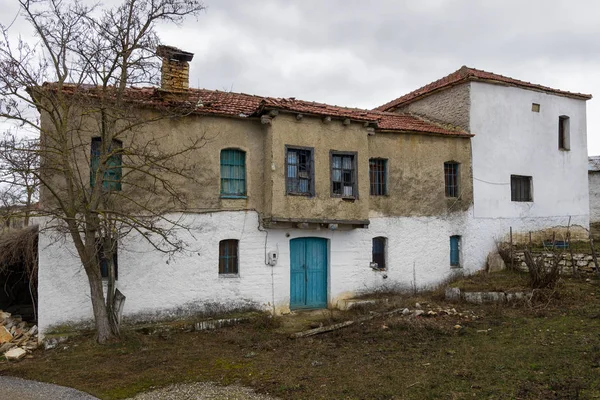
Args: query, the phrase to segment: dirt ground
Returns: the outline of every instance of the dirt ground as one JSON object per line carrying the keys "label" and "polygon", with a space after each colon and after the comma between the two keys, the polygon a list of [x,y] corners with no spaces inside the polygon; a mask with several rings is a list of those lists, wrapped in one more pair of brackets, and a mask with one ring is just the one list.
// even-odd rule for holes
{"label": "dirt ground", "polygon": [[[0,360],[0,375],[10,375],[60,384],[85,391],[103,399],[119,399],[179,382],[213,382],[220,385],[234,384],[254,388],[257,392],[285,399],[575,399],[600,398],[600,281],[594,279],[563,280],[556,290],[537,293],[533,302],[509,305],[446,304],[440,291],[418,296],[378,295],[388,300],[377,305],[346,312],[316,311],[275,318],[255,315],[249,323],[213,331],[192,332],[178,324],[150,329],[127,329],[121,342],[103,346],[94,344],[92,332],[79,335],[53,350],[36,352],[35,357],[15,364]],[[526,283],[524,275],[483,275],[466,279],[453,285],[474,290],[508,287],[518,289]],[[290,333],[347,320],[354,320],[405,307],[410,309],[411,315],[396,314],[376,317],[339,330],[301,339],[290,339]],[[413,316],[417,301],[426,314],[429,309],[437,313],[433,316]],[[457,312],[444,313],[452,308]]]}

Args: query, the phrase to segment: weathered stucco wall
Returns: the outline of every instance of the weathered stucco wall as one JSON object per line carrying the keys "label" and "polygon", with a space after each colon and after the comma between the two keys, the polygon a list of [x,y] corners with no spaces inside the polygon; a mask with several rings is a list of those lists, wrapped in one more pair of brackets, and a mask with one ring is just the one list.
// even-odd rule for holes
{"label": "weathered stucco wall", "polygon": [[[400,134],[378,133],[368,139],[370,158],[383,158],[387,160],[388,181],[388,196],[370,196],[371,215],[408,216],[442,216],[450,212],[466,211],[472,204],[471,154],[469,138],[452,138],[414,134]],[[458,198],[446,198],[445,193],[444,162],[454,161],[459,163],[459,190],[460,194]]]}
{"label": "weathered stucco wall", "polygon": [[600,171],[591,171],[588,173],[589,193],[590,221],[592,223],[600,222]]}
{"label": "weathered stucco wall", "polygon": [[[288,312],[290,297],[290,240],[301,237],[319,237],[329,239],[328,304],[334,308],[340,300],[377,290],[410,289],[414,286],[421,288],[437,284],[454,273],[473,272],[484,267],[488,253],[495,250],[497,240],[506,240],[511,226],[517,231],[544,227],[549,221],[540,219],[473,219],[472,208],[465,212],[454,213],[441,217],[372,217],[368,229],[339,230],[289,229],[259,229],[259,215],[253,211],[232,211],[186,215],[186,220],[193,228],[191,233],[183,232],[181,238],[189,244],[189,251],[170,260],[164,255],[155,251],[139,237],[129,236],[119,247],[119,274],[118,287],[127,297],[123,314],[128,321],[190,315],[205,312],[223,311],[244,307],[256,307],[277,312]],[[55,241],[50,231],[41,229],[39,267],[39,325],[42,332],[57,324],[88,321],[92,316],[87,278],[69,241]],[[218,275],[218,255],[219,241],[225,239],[239,239],[239,277],[223,277]],[[373,271],[370,267],[373,237],[387,237],[387,271]],[[450,268],[449,238],[454,235],[461,235],[460,256],[462,269]],[[275,267],[265,266],[265,253],[277,250],[280,259]],[[552,220],[553,225],[566,225],[567,217]],[[573,224],[582,223],[575,218]]]}
{"label": "weathered stucco wall", "polygon": [[394,111],[405,112],[409,112],[424,116],[433,120],[442,122],[468,130],[470,125],[470,112],[469,114],[471,100],[470,95],[470,83],[464,83],[438,92],[399,108]]}
{"label": "weathered stucco wall", "polygon": [[[586,109],[585,101],[512,87],[473,82],[471,86],[471,96],[470,131],[476,135],[472,140],[474,192],[474,218],[536,218],[547,221],[547,227],[552,227],[556,219],[571,216],[585,229],[589,224],[589,206],[587,164]],[[511,174],[532,176],[533,202],[521,202],[511,201]],[[570,151],[558,149],[558,122],[561,115],[570,116]],[[540,104],[540,112],[532,112],[532,103]]]}
{"label": "weathered stucco wall", "polygon": [[[272,120],[271,130],[272,134],[272,153],[270,174],[272,185],[272,201],[271,216],[275,218],[350,220],[368,220],[369,200],[368,151],[367,132],[362,124],[354,123],[345,126],[338,119],[325,124],[320,118],[305,117],[298,121],[294,115],[280,114]],[[285,145],[291,146],[310,147],[314,148],[314,169],[315,197],[286,195]],[[358,196],[354,201],[331,196],[331,179],[330,150],[356,152]]]}
{"label": "weathered stucco wall", "polygon": [[[288,312],[290,297],[290,240],[301,237],[321,237],[329,240],[328,303],[330,307],[336,307],[338,300],[377,289],[412,288],[415,276],[417,288],[435,284],[453,272],[449,265],[449,236],[465,233],[465,213],[449,218],[419,217],[373,218],[369,228],[343,231],[288,229],[259,230],[257,212],[243,212],[228,211],[216,213],[186,215],[186,220],[195,229],[190,233],[183,232],[181,238],[189,244],[190,251],[170,260],[164,255],[155,251],[139,237],[131,236],[119,246],[119,278],[116,286],[127,297],[123,315],[130,320],[195,314],[203,312],[220,311],[252,306],[278,312]],[[42,332],[57,324],[88,321],[92,316],[87,278],[68,241],[54,241],[49,231],[41,230],[40,238],[39,285],[39,325]],[[239,239],[239,277],[223,277],[218,274],[219,241],[225,239]],[[383,236],[388,238],[387,254],[388,270],[381,272],[370,269],[372,237]],[[279,260],[275,267],[265,266],[265,253],[278,250]],[[465,253],[465,268],[472,268]]]}

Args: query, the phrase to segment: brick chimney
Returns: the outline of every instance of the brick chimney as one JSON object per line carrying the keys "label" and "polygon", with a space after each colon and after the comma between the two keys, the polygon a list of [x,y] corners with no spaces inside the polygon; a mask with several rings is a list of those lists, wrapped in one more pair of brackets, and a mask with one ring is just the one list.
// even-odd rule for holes
{"label": "brick chimney", "polygon": [[175,47],[161,45],[157,47],[156,54],[162,58],[161,81],[161,89],[169,91],[186,91],[189,87],[189,66],[188,62],[192,60],[194,55],[193,53],[186,52]]}

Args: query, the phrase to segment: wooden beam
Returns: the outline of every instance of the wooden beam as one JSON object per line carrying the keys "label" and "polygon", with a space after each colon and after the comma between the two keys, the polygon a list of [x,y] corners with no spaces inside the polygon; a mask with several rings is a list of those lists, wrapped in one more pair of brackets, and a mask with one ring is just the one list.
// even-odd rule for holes
{"label": "wooden beam", "polygon": [[296,119],[300,121],[301,120],[303,119],[303,114],[297,114],[296,117]]}
{"label": "wooden beam", "polygon": [[323,123],[327,123],[326,124],[331,122],[331,116],[327,116],[323,118]]}
{"label": "wooden beam", "polygon": [[261,123],[265,125],[271,125],[272,121],[272,118],[267,115],[262,115],[261,118]]}
{"label": "wooden beam", "polygon": [[275,117],[279,115],[279,110],[274,110],[276,109],[269,111],[269,116],[271,117]]}
{"label": "wooden beam", "polygon": [[351,121],[349,118],[347,118],[343,120],[343,125],[347,126],[350,125]]}

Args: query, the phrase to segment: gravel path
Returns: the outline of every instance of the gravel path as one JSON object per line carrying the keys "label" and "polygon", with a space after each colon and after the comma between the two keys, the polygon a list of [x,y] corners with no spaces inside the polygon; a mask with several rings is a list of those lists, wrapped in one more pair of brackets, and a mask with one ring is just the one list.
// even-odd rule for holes
{"label": "gravel path", "polygon": [[139,394],[130,400],[276,400],[276,398],[255,393],[252,389],[238,386],[219,386],[211,383],[199,382],[200,383],[180,384],[172,385],[155,391]]}
{"label": "gravel path", "polygon": [[74,389],[56,385],[27,380],[19,378],[0,376],[0,397],[3,399],[26,400],[98,400],[97,398],[83,392],[78,391]]}

